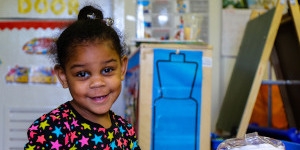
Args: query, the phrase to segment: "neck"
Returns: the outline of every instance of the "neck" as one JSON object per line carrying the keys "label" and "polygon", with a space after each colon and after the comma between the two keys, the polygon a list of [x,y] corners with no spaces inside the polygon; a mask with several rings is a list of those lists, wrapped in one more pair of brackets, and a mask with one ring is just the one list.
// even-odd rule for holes
{"label": "neck", "polygon": [[84,109],[75,102],[73,101],[71,101],[71,104],[74,109],[84,118],[92,122],[99,124],[105,128],[108,128],[112,126],[110,125],[112,125],[110,116],[109,112],[108,112],[104,114],[95,114],[92,112]]}

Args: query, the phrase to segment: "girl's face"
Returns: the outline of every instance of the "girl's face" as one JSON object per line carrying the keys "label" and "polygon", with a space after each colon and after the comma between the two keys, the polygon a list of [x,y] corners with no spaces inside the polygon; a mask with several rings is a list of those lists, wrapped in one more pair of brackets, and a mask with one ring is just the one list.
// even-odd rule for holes
{"label": "girl's face", "polygon": [[125,76],[126,71],[127,67],[127,57],[120,58],[115,50],[112,49],[108,40],[100,43],[92,42],[76,46],[72,49],[73,53],[70,57],[69,61],[65,65],[65,71],[60,66],[56,71],[59,79],[64,88],[68,88],[73,98],[72,104],[79,113],[85,118],[95,122],[99,122],[99,117],[107,116],[107,114],[111,107],[118,97],[120,93],[122,88],[121,83]]}

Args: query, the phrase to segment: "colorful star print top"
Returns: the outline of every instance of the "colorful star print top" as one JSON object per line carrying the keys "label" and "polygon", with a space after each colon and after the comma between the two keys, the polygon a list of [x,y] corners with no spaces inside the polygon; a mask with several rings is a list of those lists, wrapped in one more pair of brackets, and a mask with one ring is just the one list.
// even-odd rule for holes
{"label": "colorful star print top", "polygon": [[35,121],[33,123],[28,129],[27,133],[29,142],[25,145],[24,149],[27,150],[39,149],[52,150],[77,150],[81,149],[88,150],[98,149],[105,150],[140,150],[140,147],[138,145],[137,140],[133,126],[121,117],[117,115],[110,111],[110,115],[112,122],[112,126],[107,129],[100,125],[92,122],[84,118],[71,106],[70,102],[66,102],[50,112],[42,116]]}

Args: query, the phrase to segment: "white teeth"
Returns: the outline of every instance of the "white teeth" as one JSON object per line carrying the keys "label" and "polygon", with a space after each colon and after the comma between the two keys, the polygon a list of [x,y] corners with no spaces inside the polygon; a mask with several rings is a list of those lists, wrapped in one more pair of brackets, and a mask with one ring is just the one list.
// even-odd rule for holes
{"label": "white teeth", "polygon": [[101,100],[105,98],[107,96],[102,96],[98,97],[91,98],[97,100]]}

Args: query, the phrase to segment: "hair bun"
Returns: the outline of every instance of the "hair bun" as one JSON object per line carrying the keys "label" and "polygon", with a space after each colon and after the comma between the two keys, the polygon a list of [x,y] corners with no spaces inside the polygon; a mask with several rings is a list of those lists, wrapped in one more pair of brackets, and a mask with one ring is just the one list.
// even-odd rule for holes
{"label": "hair bun", "polygon": [[84,20],[97,19],[101,19],[102,21],[103,17],[104,19],[102,11],[92,6],[86,6],[82,8],[79,12],[78,16],[78,20]]}

